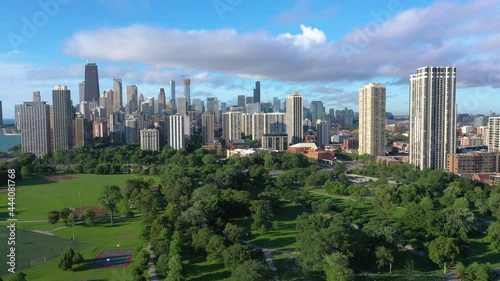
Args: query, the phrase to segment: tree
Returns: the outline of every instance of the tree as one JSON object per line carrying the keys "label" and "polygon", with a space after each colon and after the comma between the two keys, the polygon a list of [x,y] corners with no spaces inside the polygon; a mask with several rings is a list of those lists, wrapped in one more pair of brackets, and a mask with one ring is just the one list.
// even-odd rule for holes
{"label": "tree", "polygon": [[205,227],[198,230],[194,233],[193,233],[191,237],[192,241],[192,246],[198,254],[205,254],[206,252],[206,247],[210,240],[213,235],[213,232],[207,227]]}
{"label": "tree", "polygon": [[500,222],[498,221],[491,223],[488,228],[488,238],[492,243],[493,248],[497,250],[498,251],[500,251]]}
{"label": "tree", "polygon": [[447,238],[441,236],[430,242],[428,247],[429,257],[433,262],[439,266],[444,268],[447,264],[452,265],[459,254],[459,249],[455,244],[453,238]]}
{"label": "tree", "polygon": [[22,272],[18,272],[10,278],[9,277],[9,281],[27,281],[26,276],[27,276],[24,272],[20,271]]}
{"label": "tree", "polygon": [[73,259],[75,255],[75,254],[74,250],[70,247],[68,247],[66,251],[65,251],[61,254],[58,266],[61,269],[65,271],[71,269],[73,265]]}
{"label": "tree", "polygon": [[87,208],[83,213],[81,217],[81,218],[87,226],[90,226],[94,224],[94,220],[96,215],[95,211],[91,208]]}
{"label": "tree", "polygon": [[181,259],[179,255],[174,255],[169,259],[168,266],[168,274],[166,280],[167,281],[183,281],[184,279],[183,275],[182,274],[182,263]]}
{"label": "tree", "polygon": [[272,224],[272,220],[274,217],[274,213],[271,204],[268,200],[254,200],[250,206],[250,210],[252,214],[253,221],[252,226],[253,229],[260,229],[262,228],[266,230],[270,228]]}
{"label": "tree", "polygon": [[113,223],[113,215],[117,208],[117,204],[119,203],[122,198],[119,187],[115,185],[105,185],[98,200],[101,204],[104,209],[110,212],[111,218],[110,216],[111,222],[112,225]]}
{"label": "tree", "polygon": [[345,184],[339,181],[336,181],[328,180],[324,183],[323,187],[329,194],[344,195],[348,195],[348,186]]}
{"label": "tree", "polygon": [[491,266],[489,263],[485,264],[480,264],[476,262],[473,263],[468,266],[466,266],[460,262],[458,262],[456,267],[459,274],[460,280],[467,281],[491,281],[495,279],[495,275],[491,268]]}
{"label": "tree", "polygon": [[385,185],[377,188],[375,192],[375,196],[373,200],[373,205],[374,209],[378,216],[387,219],[391,217],[393,213],[394,209],[394,205],[392,201],[393,195],[393,191],[392,187]]}
{"label": "tree", "polygon": [[248,234],[244,228],[230,223],[227,223],[223,231],[223,233],[225,237],[228,244],[233,244],[238,243],[246,238]]}
{"label": "tree", "polygon": [[210,239],[206,246],[205,250],[207,253],[207,261],[218,262],[222,262],[223,260],[223,255],[225,248],[224,242],[224,238],[221,236],[217,235],[213,235]]}
{"label": "tree", "polygon": [[353,270],[349,266],[349,262],[348,258],[343,253],[336,252],[330,255],[329,255],[324,258],[325,261],[324,266],[324,272],[326,276],[326,281],[348,281],[353,279]]}
{"label": "tree", "polygon": [[132,273],[133,281],[146,281],[146,279],[144,276],[144,272],[146,271],[139,266],[140,265],[134,264],[131,269]]}
{"label": "tree", "polygon": [[269,267],[261,262],[254,260],[249,260],[239,265],[238,264],[231,276],[231,280],[236,281],[252,281],[273,280],[273,274]]}
{"label": "tree", "polygon": [[72,260],[72,262],[73,266],[77,266],[81,265],[84,261],[84,258],[82,254],[78,251],[76,251]]}
{"label": "tree", "polygon": [[156,269],[159,274],[163,276],[167,276],[168,272],[168,264],[169,260],[167,255],[165,254],[161,254],[158,259],[157,263],[156,264]]}
{"label": "tree", "polygon": [[225,267],[229,269],[233,272],[234,272],[238,265],[240,265],[249,260],[252,259],[252,249],[249,247],[245,245],[239,244],[234,244],[226,249],[223,254],[223,258]]}
{"label": "tree", "polygon": [[376,248],[375,252],[377,267],[379,269],[394,262],[394,257],[390,249],[389,249],[385,247],[381,246]]}
{"label": "tree", "polygon": [[24,177],[28,177],[31,176],[32,172],[31,167],[30,165],[26,165],[21,168],[21,175],[24,179]]}
{"label": "tree", "polygon": [[54,224],[58,222],[60,218],[60,215],[58,211],[54,210],[49,212],[48,217],[49,223]]}

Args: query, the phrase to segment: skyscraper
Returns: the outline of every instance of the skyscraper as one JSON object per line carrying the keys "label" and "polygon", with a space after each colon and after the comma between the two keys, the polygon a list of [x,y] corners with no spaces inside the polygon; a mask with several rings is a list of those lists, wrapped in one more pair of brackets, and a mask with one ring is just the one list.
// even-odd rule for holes
{"label": "skyscraper", "polygon": [[311,119],[310,117],[311,122],[315,127],[317,120],[324,120],[325,118],[325,107],[324,107],[322,102],[320,101],[311,101],[310,104],[310,108],[309,106],[310,111]]}
{"label": "skyscraper", "polygon": [[85,66],[85,77],[84,100],[91,102],[89,101],[99,102],[99,97],[100,93],[98,75],[98,68],[96,64],[97,63],[87,63]]}
{"label": "skyscraper", "polygon": [[110,115],[113,114],[114,99],[114,95],[113,90],[112,91],[111,89],[104,92],[105,107],[106,111],[106,119],[109,118]]}
{"label": "skyscraper", "polygon": [[67,150],[73,147],[73,130],[74,110],[71,99],[71,95],[70,90],[68,90],[66,86],[55,86],[52,91],[53,105],[53,116],[54,128],[53,126],[54,134],[54,151],[61,150]]}
{"label": "skyscraper", "polygon": [[34,91],[33,94],[33,101],[36,102],[41,102],[41,96],[40,91]]}
{"label": "skyscraper", "polygon": [[255,87],[253,93],[253,102],[256,103],[260,103],[261,99],[260,85],[260,81],[256,81],[255,83]]}
{"label": "skyscraper", "polygon": [[385,156],[385,136],[386,100],[386,88],[378,83],[371,83],[359,89],[359,155],[367,154],[374,156]]}
{"label": "skyscraper", "polygon": [[155,114],[160,115],[162,115],[164,110],[166,109],[166,99],[165,92],[164,88],[160,88],[158,95],[158,98],[156,103]]}
{"label": "skyscraper", "polygon": [[78,113],[75,118],[74,125],[74,137],[73,144],[74,142],[74,147],[82,147],[86,146],[89,142],[90,141],[92,132],[91,127],[91,123],[86,119],[82,113]]}
{"label": "skyscraper", "polygon": [[184,115],[188,114],[187,113],[187,107],[186,97],[184,96],[179,96],[177,99],[177,114]]}
{"label": "skyscraper", "polygon": [[276,112],[280,112],[281,108],[281,102],[279,98],[277,97],[273,97],[273,111]]}
{"label": "skyscraper", "polygon": [[50,109],[46,102],[24,102],[20,110],[21,122],[20,121],[21,128],[21,144],[22,152],[28,153],[32,153],[39,157],[50,152]]}
{"label": "skyscraper", "polygon": [[205,108],[204,101],[203,101],[200,99],[193,99],[192,104],[192,110],[198,111],[200,114],[200,115],[205,112]]}
{"label": "skyscraper", "polygon": [[330,141],[329,126],[327,122],[327,121],[318,119],[316,125],[317,134],[317,138],[318,146],[325,146],[329,145]]}
{"label": "skyscraper", "polygon": [[116,112],[120,111],[120,110],[123,105],[123,95],[122,80],[118,78],[114,78],[113,81],[113,113]]}
{"label": "skyscraper", "polygon": [[138,124],[137,119],[133,118],[131,118],[125,120],[125,142],[128,144],[135,144],[139,142],[138,139]]}
{"label": "skyscraper", "polygon": [[0,125],[3,125],[3,116],[2,105],[2,101],[0,101]]}
{"label": "skyscraper", "polygon": [[128,85],[126,89],[127,93],[127,101],[128,113],[130,114],[138,110],[138,95],[137,86],[135,85]]}
{"label": "skyscraper", "polygon": [[210,111],[209,111],[202,113],[202,119],[201,117],[202,123],[202,140],[203,144],[212,143],[214,142],[214,138],[215,138],[214,134],[215,126],[215,116],[214,112]]}
{"label": "skyscraper", "polygon": [[176,100],[175,85],[175,81],[172,79],[170,79],[170,100],[174,108],[176,108]]}
{"label": "skyscraper", "polygon": [[85,81],[81,81],[83,82],[79,83],[79,103],[84,102],[82,101],[86,101],[85,98]]}
{"label": "skyscraper", "polygon": [[245,97],[246,99],[245,95],[238,95],[237,98],[237,106],[240,107],[245,108],[246,102]]}
{"label": "skyscraper", "polygon": [[186,99],[186,106],[187,110],[190,110],[191,101],[190,90],[190,79],[185,79],[184,82],[184,95]]}
{"label": "skyscraper", "polygon": [[216,124],[220,124],[220,114],[219,103],[217,97],[207,97],[207,102],[206,111],[210,111],[214,112],[215,116],[215,122]]}
{"label": "skyscraper", "polygon": [[302,124],[303,116],[303,97],[297,92],[293,92],[286,98],[286,111],[285,115],[286,131],[287,132],[289,145],[292,145],[303,142],[303,128]]}
{"label": "skyscraper", "polygon": [[434,169],[445,169],[447,161],[447,154],[455,153],[456,147],[456,67],[422,67],[417,69],[417,73],[410,76],[410,125],[409,162],[419,169],[433,168]]}
{"label": "skyscraper", "polygon": [[264,116],[264,134],[286,133],[285,117],[285,113],[277,112],[273,112],[275,113],[266,113]]}

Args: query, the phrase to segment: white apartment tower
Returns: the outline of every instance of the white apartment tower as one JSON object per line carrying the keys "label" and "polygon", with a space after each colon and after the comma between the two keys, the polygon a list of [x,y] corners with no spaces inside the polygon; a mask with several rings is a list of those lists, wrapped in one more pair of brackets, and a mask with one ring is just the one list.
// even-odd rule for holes
{"label": "white apartment tower", "polygon": [[488,126],[487,137],[488,151],[491,152],[500,152],[500,117],[490,117],[488,121]]}
{"label": "white apartment tower", "polygon": [[285,120],[286,128],[286,132],[288,136],[288,141],[289,145],[292,145],[303,142],[303,128],[302,124],[303,116],[303,97],[297,92],[292,92],[287,98],[285,102],[286,106]]}
{"label": "white apartment tower", "polygon": [[223,138],[228,141],[241,140],[242,126],[242,109],[237,107],[231,107],[229,112],[222,113],[223,134]]}
{"label": "white apartment tower", "polygon": [[359,146],[358,153],[362,155],[366,154],[374,156],[385,156],[385,130],[386,108],[386,88],[380,84],[376,83],[371,83],[359,89]]}
{"label": "white apartment tower", "polygon": [[169,143],[172,148],[176,150],[184,148],[186,144],[186,140],[190,139],[190,118],[186,115],[177,114],[175,115],[169,116],[169,123],[170,127],[169,134]]}
{"label": "white apartment tower", "polygon": [[417,73],[410,76],[410,127],[409,162],[420,170],[428,168],[444,170],[446,168],[447,158],[447,154],[455,153],[456,147],[456,67],[422,67],[417,69]]}

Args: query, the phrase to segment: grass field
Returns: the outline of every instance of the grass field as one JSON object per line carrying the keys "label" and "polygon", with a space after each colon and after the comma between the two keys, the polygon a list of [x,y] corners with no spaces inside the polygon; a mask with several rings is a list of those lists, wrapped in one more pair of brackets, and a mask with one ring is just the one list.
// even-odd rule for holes
{"label": "grass field", "polygon": [[294,251],[297,247],[296,237],[298,233],[296,229],[296,219],[299,214],[306,212],[310,212],[310,210],[298,205],[288,204],[276,212],[274,220],[278,220],[279,226],[277,230],[270,230],[265,233],[258,231],[253,231],[251,238],[249,241],[259,246],[266,248],[270,248],[278,250]]}
{"label": "grass field", "polygon": [[204,261],[196,262],[186,264],[184,269],[187,274],[186,280],[191,281],[230,281],[230,277],[231,273],[229,270],[224,267],[224,264]]}
{"label": "grass field", "polygon": [[[101,269],[91,269],[96,255],[100,250],[129,249],[135,250],[137,246],[145,247],[147,243],[139,238],[141,228],[140,217],[130,219],[116,218],[115,223],[111,226],[108,215],[97,220],[96,225],[89,227],[79,223],[75,227],[75,235],[77,242],[70,241],[73,229],[60,223],[53,225],[46,222],[49,210],[57,210],[67,207],[80,207],[79,192],[81,196],[81,207],[100,205],[97,201],[102,185],[111,184],[122,186],[128,178],[136,177],[133,175],[71,175],[71,178],[52,178],[36,177],[23,180],[17,183],[16,204],[17,220],[26,220],[17,222],[16,250],[18,255],[18,268],[29,266],[30,261],[41,256],[46,256],[51,259],[47,262],[23,271],[27,274],[30,281],[65,281],[69,280],[120,281],[132,280],[131,268]],[[61,252],[66,249],[70,244],[76,249],[80,249],[85,259],[85,264],[74,271],[63,271],[57,268],[58,258]],[[0,194],[0,219],[4,221],[7,211],[6,194]],[[52,232],[53,236],[33,232],[27,230],[39,230]],[[1,273],[6,272],[6,263],[2,262],[0,266]],[[4,226],[6,221],[0,223],[2,231],[7,230]],[[2,254],[4,251],[5,243],[1,243],[0,247]],[[158,181],[159,177],[143,177],[152,178]]]}
{"label": "grass field", "polygon": [[[59,253],[65,250],[69,246],[76,250],[78,250],[91,247],[90,245],[61,238],[37,233],[30,231],[20,229],[16,229],[15,243],[16,255],[16,270],[23,270],[30,267],[30,262],[33,260],[44,257],[48,260],[59,256]],[[8,246],[4,238],[8,237],[8,229],[5,227],[0,227],[0,235],[2,242],[0,245],[0,251],[2,254],[0,257],[0,272],[5,273],[7,272],[7,256],[2,253],[8,253],[8,249],[12,246]]]}
{"label": "grass field", "polygon": [[[104,175],[81,174],[77,175],[70,175],[71,178],[65,179],[61,177],[59,182],[57,177],[50,177],[50,180],[43,176],[39,176],[22,180],[16,183],[17,190],[16,195],[16,218],[19,220],[46,220],[49,211],[62,209],[66,207],[94,206],[99,205],[97,199],[104,185],[114,185],[123,186],[126,180],[130,178],[136,177],[136,175]],[[7,194],[0,193],[0,220],[7,218]],[[159,182],[159,177],[141,176],[144,178],[152,178]]]}

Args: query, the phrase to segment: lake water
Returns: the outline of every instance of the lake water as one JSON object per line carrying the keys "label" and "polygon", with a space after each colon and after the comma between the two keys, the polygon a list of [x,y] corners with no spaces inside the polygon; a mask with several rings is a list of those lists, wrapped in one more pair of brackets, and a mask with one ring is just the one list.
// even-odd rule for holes
{"label": "lake water", "polygon": [[[3,130],[0,130],[0,151],[4,151],[4,152],[8,151],[8,149],[21,143],[21,136],[19,135],[8,136],[4,135]],[[12,119],[4,119],[4,124],[14,124],[16,120]]]}

